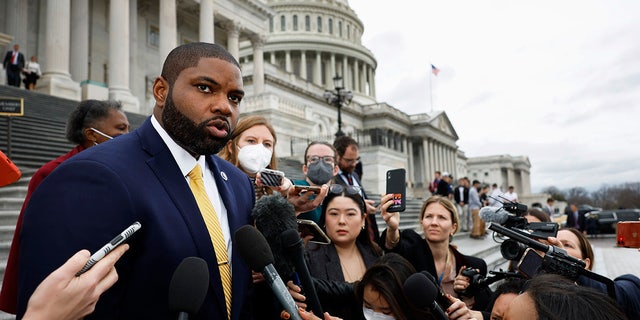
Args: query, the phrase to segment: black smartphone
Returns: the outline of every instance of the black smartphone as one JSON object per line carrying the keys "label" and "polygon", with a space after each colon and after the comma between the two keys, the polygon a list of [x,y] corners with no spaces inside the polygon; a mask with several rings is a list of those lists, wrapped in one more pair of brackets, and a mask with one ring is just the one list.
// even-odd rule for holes
{"label": "black smartphone", "polygon": [[332,241],[328,237],[322,230],[315,222],[311,220],[301,219],[297,219],[298,226],[298,230],[301,234],[301,238],[305,238],[310,235],[314,236],[308,241],[321,244],[328,244]]}
{"label": "black smartphone", "polygon": [[406,171],[404,168],[394,169],[387,171],[386,176],[386,194],[393,194],[393,204],[386,210],[389,212],[403,212],[406,207]]}
{"label": "black smartphone", "polygon": [[530,279],[535,276],[538,272],[541,266],[543,261],[543,257],[539,255],[536,251],[531,248],[527,248],[524,253],[517,266],[517,270],[527,278]]}
{"label": "black smartphone", "polygon": [[260,175],[260,179],[263,185],[266,186],[274,186],[272,187],[280,186],[282,183],[282,179],[285,177],[284,172],[276,170],[266,169],[261,169],[263,170],[259,171]]}

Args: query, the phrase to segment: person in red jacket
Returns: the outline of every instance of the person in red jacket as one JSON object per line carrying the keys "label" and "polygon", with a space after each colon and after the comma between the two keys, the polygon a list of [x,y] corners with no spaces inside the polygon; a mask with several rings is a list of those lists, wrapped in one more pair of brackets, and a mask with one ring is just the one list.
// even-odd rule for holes
{"label": "person in red jacket", "polygon": [[67,123],[66,136],[69,141],[78,144],[71,151],[47,163],[37,170],[30,180],[25,200],[18,218],[11,246],[0,294],[0,310],[10,313],[15,314],[17,305],[17,291],[19,244],[19,237],[22,224],[23,213],[32,194],[43,180],[64,161],[88,148],[112,139],[117,136],[128,133],[130,126],[128,120],[119,103],[114,101],[86,100],[81,102],[78,106],[70,115]]}

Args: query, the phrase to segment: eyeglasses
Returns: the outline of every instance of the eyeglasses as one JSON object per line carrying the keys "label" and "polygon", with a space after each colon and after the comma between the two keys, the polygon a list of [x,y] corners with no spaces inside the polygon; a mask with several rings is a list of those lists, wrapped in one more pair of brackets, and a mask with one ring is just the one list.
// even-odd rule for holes
{"label": "eyeglasses", "polygon": [[360,162],[360,157],[356,158],[358,159],[350,159],[342,158],[343,161],[347,164],[354,164],[354,163],[356,164]]}
{"label": "eyeglasses", "polygon": [[358,186],[354,186],[350,185],[348,186],[344,186],[340,184],[331,184],[329,188],[329,192],[335,194],[341,194],[344,192],[349,195],[353,195],[356,194],[360,195],[361,193],[361,188]]}
{"label": "eyeglasses", "polygon": [[309,163],[316,163],[321,160],[325,163],[330,164],[334,164],[335,159],[334,158],[333,156],[309,156],[308,155],[307,160]]}

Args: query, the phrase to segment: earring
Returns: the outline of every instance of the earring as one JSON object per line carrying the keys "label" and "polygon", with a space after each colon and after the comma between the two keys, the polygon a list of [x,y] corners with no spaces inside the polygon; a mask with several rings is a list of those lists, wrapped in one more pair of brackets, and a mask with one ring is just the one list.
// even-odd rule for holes
{"label": "earring", "polygon": [[365,230],[365,225],[363,225],[362,228],[362,230]]}

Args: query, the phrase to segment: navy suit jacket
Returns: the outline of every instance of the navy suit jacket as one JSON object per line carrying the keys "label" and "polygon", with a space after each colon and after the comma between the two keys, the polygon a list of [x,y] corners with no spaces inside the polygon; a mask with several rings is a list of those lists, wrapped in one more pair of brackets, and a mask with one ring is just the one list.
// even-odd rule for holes
{"label": "navy suit jacket", "polygon": [[[226,319],[226,307],[213,246],[206,227],[190,188],[168,148],[147,118],[141,127],[133,132],[89,149],[67,160],[46,178],[33,194],[25,211],[20,243],[18,315],[24,314],[29,297],[43,279],[76,252],[84,248],[94,252],[135,221],[139,221],[143,227],[129,240],[130,248],[116,265],[119,276],[118,282],[101,296],[94,313],[85,319],[175,319],[176,315],[170,313],[168,306],[168,287],[174,271],[183,259],[190,256],[200,257],[207,262],[210,275],[209,290],[200,311],[189,319]],[[251,223],[250,216],[255,201],[253,187],[248,177],[234,166],[216,156],[208,156],[207,160],[226,208],[232,236],[239,227]],[[232,254],[232,319],[248,319],[250,312],[249,300],[251,281],[251,271],[241,258],[234,244]]]}

